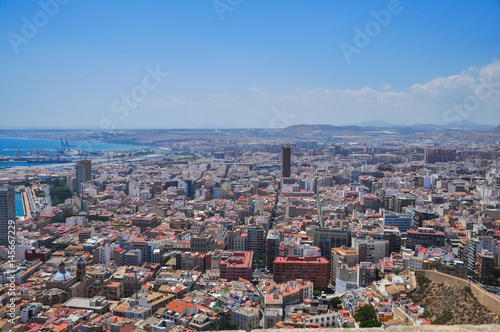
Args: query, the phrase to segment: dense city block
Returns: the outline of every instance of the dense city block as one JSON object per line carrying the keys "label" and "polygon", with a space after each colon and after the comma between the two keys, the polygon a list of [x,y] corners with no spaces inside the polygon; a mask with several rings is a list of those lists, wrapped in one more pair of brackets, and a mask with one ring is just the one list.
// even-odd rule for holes
{"label": "dense city block", "polygon": [[[54,153],[65,163],[47,162],[32,166],[12,166],[0,170],[0,284],[0,324],[4,329],[66,331],[197,331],[270,328],[321,328],[413,325],[500,323],[500,156],[498,131],[403,128],[387,133],[388,129],[324,128],[302,126],[298,128],[270,131],[138,131],[113,134],[113,142],[126,141],[137,145],[119,150],[89,152],[65,147]],[[449,293],[456,299],[443,308],[439,303],[449,301]],[[56,158],[54,154],[42,152],[39,158]],[[46,131],[44,140],[56,134]],[[9,236],[9,229],[15,229],[15,237]],[[79,140],[77,132],[69,140]]]}

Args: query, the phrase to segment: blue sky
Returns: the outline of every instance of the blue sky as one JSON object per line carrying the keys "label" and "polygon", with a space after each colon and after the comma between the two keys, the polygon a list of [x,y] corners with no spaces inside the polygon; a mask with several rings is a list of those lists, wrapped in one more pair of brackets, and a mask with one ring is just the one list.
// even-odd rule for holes
{"label": "blue sky", "polygon": [[28,1],[0,0],[0,113],[0,128],[31,127],[100,128],[196,128],[211,127],[258,128],[280,127],[302,123],[343,125],[375,120],[399,124],[427,123],[444,124],[459,120],[466,120],[486,124],[500,124],[500,1],[431,1],[223,0],[106,1],[54,0]]}

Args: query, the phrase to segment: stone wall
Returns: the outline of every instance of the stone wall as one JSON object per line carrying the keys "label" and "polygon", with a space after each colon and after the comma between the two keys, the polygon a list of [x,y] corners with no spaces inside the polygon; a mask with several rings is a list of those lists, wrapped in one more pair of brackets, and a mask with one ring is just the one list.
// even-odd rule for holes
{"label": "stone wall", "polygon": [[427,278],[436,283],[442,283],[446,285],[455,286],[465,287],[470,286],[472,293],[480,303],[486,307],[491,311],[500,316],[500,299],[497,297],[486,291],[474,283],[467,280],[455,277],[442,273],[438,272],[435,270],[415,270],[415,275],[425,276]]}

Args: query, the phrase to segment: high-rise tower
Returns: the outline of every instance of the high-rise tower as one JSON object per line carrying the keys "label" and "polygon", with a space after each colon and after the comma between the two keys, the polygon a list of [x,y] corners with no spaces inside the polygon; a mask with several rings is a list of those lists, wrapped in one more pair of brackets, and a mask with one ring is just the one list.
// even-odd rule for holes
{"label": "high-rise tower", "polygon": [[[6,188],[0,188],[0,245],[8,246],[9,244],[8,240],[9,230],[9,220],[13,220],[15,222],[16,218],[15,201],[15,195],[14,188],[10,187]],[[11,226],[11,232],[12,228]],[[11,235],[12,236],[12,231]]]}
{"label": "high-rise tower", "polygon": [[292,176],[291,175],[291,147],[288,143],[288,145],[282,147],[282,172],[282,176],[283,178]]}
{"label": "high-rise tower", "polygon": [[81,184],[91,180],[92,178],[92,167],[91,160],[81,160],[76,162],[76,186],[75,190],[77,193],[82,194],[82,191]]}

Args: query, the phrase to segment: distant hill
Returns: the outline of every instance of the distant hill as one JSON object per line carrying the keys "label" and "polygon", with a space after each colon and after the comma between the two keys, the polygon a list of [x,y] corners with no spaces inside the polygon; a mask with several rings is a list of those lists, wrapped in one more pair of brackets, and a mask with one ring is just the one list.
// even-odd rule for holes
{"label": "distant hill", "polygon": [[419,123],[417,124],[406,126],[408,128],[428,129],[438,129],[442,126],[438,125],[429,123]]}
{"label": "distant hill", "polygon": [[[493,127],[476,123],[469,121],[462,121],[447,125],[427,124],[424,123],[411,125],[394,125],[384,121],[375,120],[377,121],[371,121],[359,123],[359,125],[339,126],[327,124],[299,124],[280,129],[267,130],[267,134],[271,134],[274,137],[293,137],[307,135],[318,138],[323,137],[331,137],[339,135],[384,135],[389,131],[393,134],[409,135],[417,133],[434,133],[438,132],[444,134],[450,132],[469,132],[473,131],[482,132],[490,131]],[[500,133],[500,126],[493,132]]]}
{"label": "distant hill", "polygon": [[298,125],[293,125],[282,129],[281,131],[284,132],[293,132],[297,133],[302,132],[331,132],[345,130],[361,130],[361,128],[357,126],[339,126],[319,124],[315,125],[300,124]]}
{"label": "distant hill", "polygon": [[478,123],[467,120],[463,120],[457,121],[443,125],[429,124],[400,125],[396,125],[382,120],[374,120],[372,121],[367,121],[356,124],[361,127],[402,127],[413,128],[411,127],[419,128],[424,127],[431,128],[435,128],[442,127],[447,128],[451,127],[458,128],[456,127],[463,128],[470,128],[487,129],[493,126]]}
{"label": "distant hill", "polygon": [[498,133],[500,133],[500,125],[498,126],[492,130]]}
{"label": "distant hill", "polygon": [[488,125],[485,125],[477,123],[467,120],[459,120],[461,121],[456,121],[449,124],[446,126],[464,127],[488,127]]}
{"label": "distant hill", "polygon": [[287,127],[283,128],[282,131],[302,131],[300,132],[309,131],[331,131],[338,130],[339,126],[329,125],[314,125],[300,124],[298,125],[294,125]]}
{"label": "distant hill", "polygon": [[374,120],[370,121],[365,121],[357,124],[357,126],[364,127],[392,127],[396,126],[392,124],[385,121],[379,120]]}

